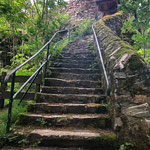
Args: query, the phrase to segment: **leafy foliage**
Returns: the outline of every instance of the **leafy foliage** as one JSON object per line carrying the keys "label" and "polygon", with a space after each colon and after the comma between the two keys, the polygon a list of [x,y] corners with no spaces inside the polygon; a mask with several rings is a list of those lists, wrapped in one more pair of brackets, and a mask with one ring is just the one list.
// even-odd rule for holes
{"label": "leafy foliage", "polygon": [[[6,110],[4,110],[0,112],[0,148],[4,143],[5,145],[5,141],[8,140],[8,135],[6,135],[6,125],[8,117],[8,111]],[[13,109],[12,113],[11,124],[14,124],[16,122],[17,118],[20,113],[26,113],[27,111],[27,105],[28,103],[32,103],[32,101],[27,102],[23,101],[21,104],[21,105],[18,106],[18,102],[20,101],[16,100],[15,100],[13,104]],[[12,138],[10,139],[9,137],[9,140],[13,140]],[[8,103],[7,100],[6,103]]]}
{"label": "leafy foliage", "polygon": [[[33,5],[30,0],[1,0],[0,3],[0,41],[2,45],[6,45],[8,46],[3,49],[7,52],[10,52],[13,57],[11,61],[13,65],[9,68],[14,68],[20,64],[39,50],[42,46],[44,44],[49,40],[56,31],[61,29],[62,28],[66,28],[64,27],[68,24],[67,17],[68,19],[68,14],[64,14],[63,11],[64,7],[66,6],[66,2],[63,0],[35,0],[33,1]],[[25,67],[25,70],[29,68],[29,69],[34,70],[34,68],[30,67],[29,66],[29,65],[38,64],[34,66],[36,67],[35,68],[40,65],[43,60],[42,58],[44,58],[45,54],[43,53],[35,60],[30,64]]]}
{"label": "leafy foliage", "polygon": [[142,0],[144,1],[138,0],[121,0],[120,7],[125,13],[128,13],[128,17],[124,23],[124,25],[122,29],[122,33],[131,33],[133,34],[132,39],[134,41],[134,45],[135,50],[139,50],[137,51],[144,57],[146,61],[150,62],[150,41],[150,5],[150,1],[148,0]]}
{"label": "leafy foliage", "polygon": [[127,150],[128,148],[133,146],[132,143],[127,142],[121,145],[119,150]]}
{"label": "leafy foliage", "polygon": [[81,22],[76,25],[78,28],[74,31],[72,32],[73,38],[74,36],[76,40],[77,36],[78,38],[84,36],[85,36],[92,33],[92,25],[95,20],[90,18],[85,18],[81,21],[79,21]]}

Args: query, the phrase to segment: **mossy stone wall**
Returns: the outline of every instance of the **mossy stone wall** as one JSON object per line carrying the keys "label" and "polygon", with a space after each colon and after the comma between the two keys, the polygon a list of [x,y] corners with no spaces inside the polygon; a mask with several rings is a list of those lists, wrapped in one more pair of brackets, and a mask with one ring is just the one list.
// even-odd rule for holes
{"label": "mossy stone wall", "polygon": [[105,64],[111,87],[111,95],[108,99],[110,106],[110,112],[113,116],[113,120],[114,124],[113,127],[118,136],[118,140],[122,143],[127,142],[131,142],[134,146],[135,149],[142,150],[150,150],[150,109],[149,105],[150,101],[150,73],[149,69],[144,61],[141,57],[132,47],[128,42],[122,41],[120,37],[121,33],[121,29],[123,22],[124,18],[121,11],[116,14],[104,17],[95,24],[95,28],[99,42],[104,58]]}

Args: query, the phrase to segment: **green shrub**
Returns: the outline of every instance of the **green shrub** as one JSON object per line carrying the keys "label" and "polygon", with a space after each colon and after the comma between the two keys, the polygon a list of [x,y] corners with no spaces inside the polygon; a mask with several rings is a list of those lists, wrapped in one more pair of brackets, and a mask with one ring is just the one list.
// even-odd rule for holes
{"label": "green shrub", "polygon": [[[22,113],[27,113],[27,105],[30,103],[34,103],[31,101],[27,101],[29,102],[23,101],[19,106],[18,103],[19,101],[18,100],[14,100],[12,110],[11,125],[11,129],[13,128],[17,119],[19,114]],[[7,140],[8,136],[6,133],[6,128],[8,116],[8,108],[6,111],[6,109],[0,112],[0,147],[4,145]]]}
{"label": "green shrub", "polygon": [[74,36],[82,37],[87,35],[92,34],[92,25],[94,22],[94,20],[90,18],[86,18],[84,19],[77,25],[78,27],[75,31],[74,33],[73,31]]}

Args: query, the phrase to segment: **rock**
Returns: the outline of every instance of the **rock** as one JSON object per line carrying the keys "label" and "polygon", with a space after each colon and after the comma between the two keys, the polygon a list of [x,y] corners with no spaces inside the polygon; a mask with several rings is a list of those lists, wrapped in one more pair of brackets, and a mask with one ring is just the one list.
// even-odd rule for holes
{"label": "rock", "polygon": [[150,116],[149,105],[150,104],[146,103],[144,104],[143,104],[135,106],[130,107],[125,110],[123,110],[123,112],[125,115],[139,118],[146,118],[144,117],[149,118]]}

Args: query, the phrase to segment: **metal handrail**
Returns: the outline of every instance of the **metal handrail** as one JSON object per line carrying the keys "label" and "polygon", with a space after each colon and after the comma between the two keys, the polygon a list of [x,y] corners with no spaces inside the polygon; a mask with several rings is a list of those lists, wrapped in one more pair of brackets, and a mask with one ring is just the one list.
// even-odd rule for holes
{"label": "metal handrail", "polygon": [[70,29],[66,29],[68,30],[63,30],[57,31],[47,43],[37,52],[31,57],[26,61],[10,72],[5,78],[4,82],[7,83],[8,80],[13,74],[14,73],[18,70],[24,66],[28,63],[40,53],[44,50],[44,48],[50,44],[57,34],[63,32],[68,31],[68,33]]}
{"label": "metal handrail", "polygon": [[110,90],[111,92],[110,87],[109,83],[108,78],[105,67],[104,62],[101,51],[98,40],[94,27],[95,22],[92,26],[92,28],[96,42],[96,43],[98,50],[99,55],[102,67],[105,79],[107,88],[107,96],[110,96]]}
{"label": "metal handrail", "polygon": [[[69,33],[68,37],[70,41],[70,30],[74,29],[75,28],[77,27],[74,27],[70,29],[57,31],[52,37],[42,48],[26,61],[10,72],[5,78],[4,82],[7,86],[7,82],[12,75],[11,88],[10,97],[9,101],[8,118],[6,130],[8,133],[10,129],[11,116],[12,110],[12,105],[13,101],[16,97],[24,88],[27,84],[31,81],[31,82],[25,93],[23,95],[19,103],[20,104],[27,93],[31,87],[32,85],[39,73],[42,69],[44,66],[44,78],[45,78],[47,66],[47,64],[49,60],[52,55],[52,54],[49,54],[50,44],[57,34],[63,32],[67,32],[65,31],[69,32]],[[47,46],[47,54],[46,59],[42,64],[33,74],[20,88],[14,95],[14,92],[15,81],[16,73],[17,71],[28,63],[40,53],[46,48]],[[53,48],[54,49],[60,41],[58,42],[57,42]],[[52,53],[52,51],[50,52]]]}

